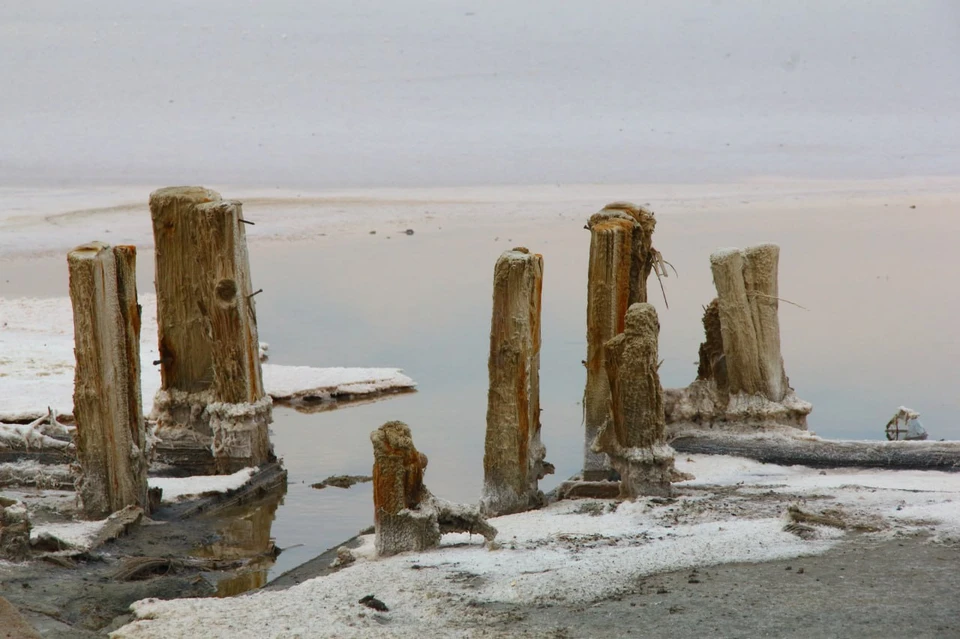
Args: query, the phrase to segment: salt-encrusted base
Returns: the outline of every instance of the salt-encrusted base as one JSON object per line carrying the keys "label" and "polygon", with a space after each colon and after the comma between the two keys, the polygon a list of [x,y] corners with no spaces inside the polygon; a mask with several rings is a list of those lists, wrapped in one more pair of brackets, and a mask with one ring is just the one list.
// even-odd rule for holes
{"label": "salt-encrusted base", "polygon": [[670,434],[689,428],[719,428],[731,432],[753,432],[780,428],[786,426],[802,430],[807,428],[806,419],[812,408],[811,404],[798,398],[793,390],[789,388],[782,402],[773,402],[760,395],[749,395],[742,393],[730,396],[720,392],[714,380],[696,380],[686,388],[664,389],[664,407],[667,426]]}
{"label": "salt-encrusted base", "polygon": [[442,534],[453,532],[464,532],[482,535],[488,542],[494,540],[498,531],[487,523],[476,506],[452,503],[435,497],[424,489],[427,494],[416,509],[404,509],[395,514],[380,513],[375,528],[377,552],[381,557],[409,551],[420,551],[439,546]]}
{"label": "salt-encrusted base", "polygon": [[[190,393],[174,390],[160,390],[156,395],[152,417],[156,422],[155,436],[161,441],[158,450],[173,449],[190,456],[189,450],[197,453],[205,449],[213,456],[209,473],[228,474],[247,467],[258,466],[273,458],[267,429],[272,420],[272,400],[268,395],[253,403],[232,404],[214,401],[210,392]],[[176,459],[167,461],[176,464]]]}
{"label": "salt-encrusted base", "polygon": [[655,496],[668,497],[673,494],[671,483],[694,478],[678,471],[674,468],[675,453],[669,445],[659,444],[648,448],[644,447],[622,448],[609,455],[612,467],[620,474],[620,498],[633,499],[640,496]]}

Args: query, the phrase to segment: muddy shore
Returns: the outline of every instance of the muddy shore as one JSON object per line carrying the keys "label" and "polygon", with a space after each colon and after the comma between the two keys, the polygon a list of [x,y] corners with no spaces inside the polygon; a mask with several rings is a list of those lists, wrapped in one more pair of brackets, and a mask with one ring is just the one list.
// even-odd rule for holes
{"label": "muddy shore", "polygon": [[514,637],[598,638],[631,636],[709,637],[873,638],[898,637],[960,637],[960,571],[960,547],[931,543],[922,536],[879,542],[863,535],[849,539],[823,555],[756,564],[740,563],[667,573],[640,578],[631,592],[585,606],[494,606],[499,619],[476,632],[477,636]]}

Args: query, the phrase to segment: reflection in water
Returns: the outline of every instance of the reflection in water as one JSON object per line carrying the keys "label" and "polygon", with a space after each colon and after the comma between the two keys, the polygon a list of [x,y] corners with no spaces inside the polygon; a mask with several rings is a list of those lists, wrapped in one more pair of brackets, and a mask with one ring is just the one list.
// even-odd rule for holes
{"label": "reflection in water", "polygon": [[288,406],[301,413],[308,414],[320,413],[344,408],[368,404],[380,401],[399,394],[416,393],[416,388],[400,388],[396,389],[390,389],[376,393],[357,395],[347,394],[315,400],[307,398],[301,398],[292,401],[286,400],[276,400],[274,405],[283,405]]}
{"label": "reflection in water", "polygon": [[192,554],[197,557],[222,560],[246,560],[243,567],[218,579],[216,584],[218,597],[228,597],[261,587],[267,583],[269,571],[274,564],[278,553],[271,530],[278,507],[282,504],[286,491],[285,485],[268,493],[259,501],[219,512],[216,518],[223,523],[218,528],[218,536],[214,541],[195,550]]}

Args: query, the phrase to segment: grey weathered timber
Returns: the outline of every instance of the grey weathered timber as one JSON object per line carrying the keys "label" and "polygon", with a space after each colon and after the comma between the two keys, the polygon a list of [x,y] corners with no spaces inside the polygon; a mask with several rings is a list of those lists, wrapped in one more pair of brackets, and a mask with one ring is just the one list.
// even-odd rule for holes
{"label": "grey weathered timber", "polygon": [[428,458],[415,448],[409,427],[401,422],[392,420],[371,433],[374,455],[373,482],[374,515],[377,553],[385,556],[407,551],[418,551],[439,545],[441,534],[448,532],[465,532],[481,534],[489,541],[495,538],[497,531],[484,520],[477,507],[455,504],[434,497],[422,482]]}
{"label": "grey weathered timber", "polygon": [[503,253],[495,265],[493,307],[488,365],[489,383],[484,462],[484,481],[481,506],[485,515],[494,516],[523,511],[541,506],[544,502],[543,494],[538,487],[538,481],[553,470],[553,466],[544,461],[546,451],[540,439],[539,369],[541,334],[541,297],[543,277],[543,256],[521,247]]}
{"label": "grey weathered timber", "polygon": [[168,456],[178,449],[209,448],[213,456],[212,471],[227,472],[267,462],[271,457],[267,426],[271,420],[271,400],[263,391],[255,310],[241,205],[238,201],[223,201],[216,192],[199,187],[170,187],[151,193],[150,204],[156,248],[156,284],[158,303],[159,344],[162,385],[154,405],[159,437],[165,441]]}
{"label": "grey weathered timber", "polygon": [[960,472],[960,442],[956,441],[849,441],[767,434],[736,434],[713,431],[685,431],[669,442],[677,452],[689,454],[718,454],[745,457],[766,463],[785,465],[801,465],[819,468],[855,467],[906,470],[933,470]]}
{"label": "grey weathered timber", "polygon": [[726,430],[752,430],[783,426],[805,429],[807,416],[813,407],[797,397],[786,375],[780,347],[778,272],[779,248],[773,244],[764,244],[743,249],[723,249],[711,254],[711,268],[718,296],[704,310],[705,340],[700,347],[697,379],[686,388],[665,390],[665,408],[667,421],[673,431],[694,426],[717,426]]}
{"label": "grey weathered timber", "polygon": [[711,266],[718,295],[719,314],[729,389],[731,393],[761,394],[773,403],[784,399],[788,385],[781,356],[778,311],[778,277],[779,247],[773,244],[763,244],[742,250],[730,249],[715,252],[711,257]]}
{"label": "grey weathered timber", "polygon": [[602,428],[593,446],[594,450],[608,455],[613,467],[620,475],[620,496],[627,498],[634,498],[641,495],[670,496],[671,482],[675,475],[673,450],[666,444],[663,390],[659,380],[658,337],[660,327],[656,309],[646,302],[631,305],[626,315],[624,332],[607,342],[605,346],[605,363],[611,391],[611,418]]}
{"label": "grey weathered timber", "polygon": [[642,207],[627,203],[612,203],[590,218],[588,225],[591,235],[588,273],[586,382],[584,396],[585,446],[583,476],[585,480],[605,480],[612,475],[605,455],[594,452],[592,446],[597,434],[610,417],[609,383],[604,363],[604,343],[623,331],[625,314],[631,304],[647,301],[647,279],[653,267],[652,236],[656,222],[653,213]]}
{"label": "grey weathered timber", "polygon": [[137,301],[135,269],[136,249],[130,246],[111,247],[103,243],[93,242],[71,251],[68,256],[70,294],[73,308],[76,366],[75,371],[74,414],[76,422],[76,449],[82,472],[77,484],[85,515],[98,518],[132,505],[148,509],[147,482],[146,438],[140,391],[140,310]]}

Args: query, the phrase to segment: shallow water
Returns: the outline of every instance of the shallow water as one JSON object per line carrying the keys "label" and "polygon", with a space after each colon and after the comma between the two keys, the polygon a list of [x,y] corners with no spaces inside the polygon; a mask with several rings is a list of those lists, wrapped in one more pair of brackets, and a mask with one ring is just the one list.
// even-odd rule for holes
{"label": "shallow water", "polygon": [[[376,235],[331,235],[314,241],[252,244],[251,259],[255,287],[265,289],[257,299],[259,325],[273,363],[321,366],[400,366],[419,383],[419,392],[330,412],[305,414],[278,406],[271,439],[289,472],[290,486],[271,528],[278,546],[287,549],[269,571],[272,578],[372,524],[371,485],[315,490],[309,485],[334,474],[368,474],[372,461],[369,432],[387,420],[400,419],[411,425],[416,444],[431,459],[425,480],[433,492],[451,500],[476,501],[481,485],[493,264],[503,250],[523,244],[545,256],[541,372],[542,438],[558,473],[541,482],[545,490],[579,470],[582,441],[580,399],[584,384],[586,268],[589,239],[581,221],[558,217],[556,221],[495,226],[432,222],[410,236],[383,229]],[[695,376],[701,309],[714,296],[707,257],[715,248],[771,241],[781,244],[780,295],[806,308],[780,304],[783,351],[788,375],[799,396],[815,404],[809,428],[828,437],[882,439],[885,422],[902,403],[919,411],[932,438],[960,439],[959,404],[952,382],[960,347],[953,334],[960,303],[948,284],[960,280],[960,263],[952,253],[960,223],[948,205],[866,204],[852,200],[807,211],[754,207],[737,212],[711,211],[659,215],[655,244],[680,273],[664,281],[670,308],[666,309],[655,280],[648,287],[661,318],[662,381],[666,387],[686,385]],[[2,262],[0,295],[61,295],[66,293],[66,273],[61,257]],[[152,253],[141,253],[139,275],[141,291],[152,286]]]}

